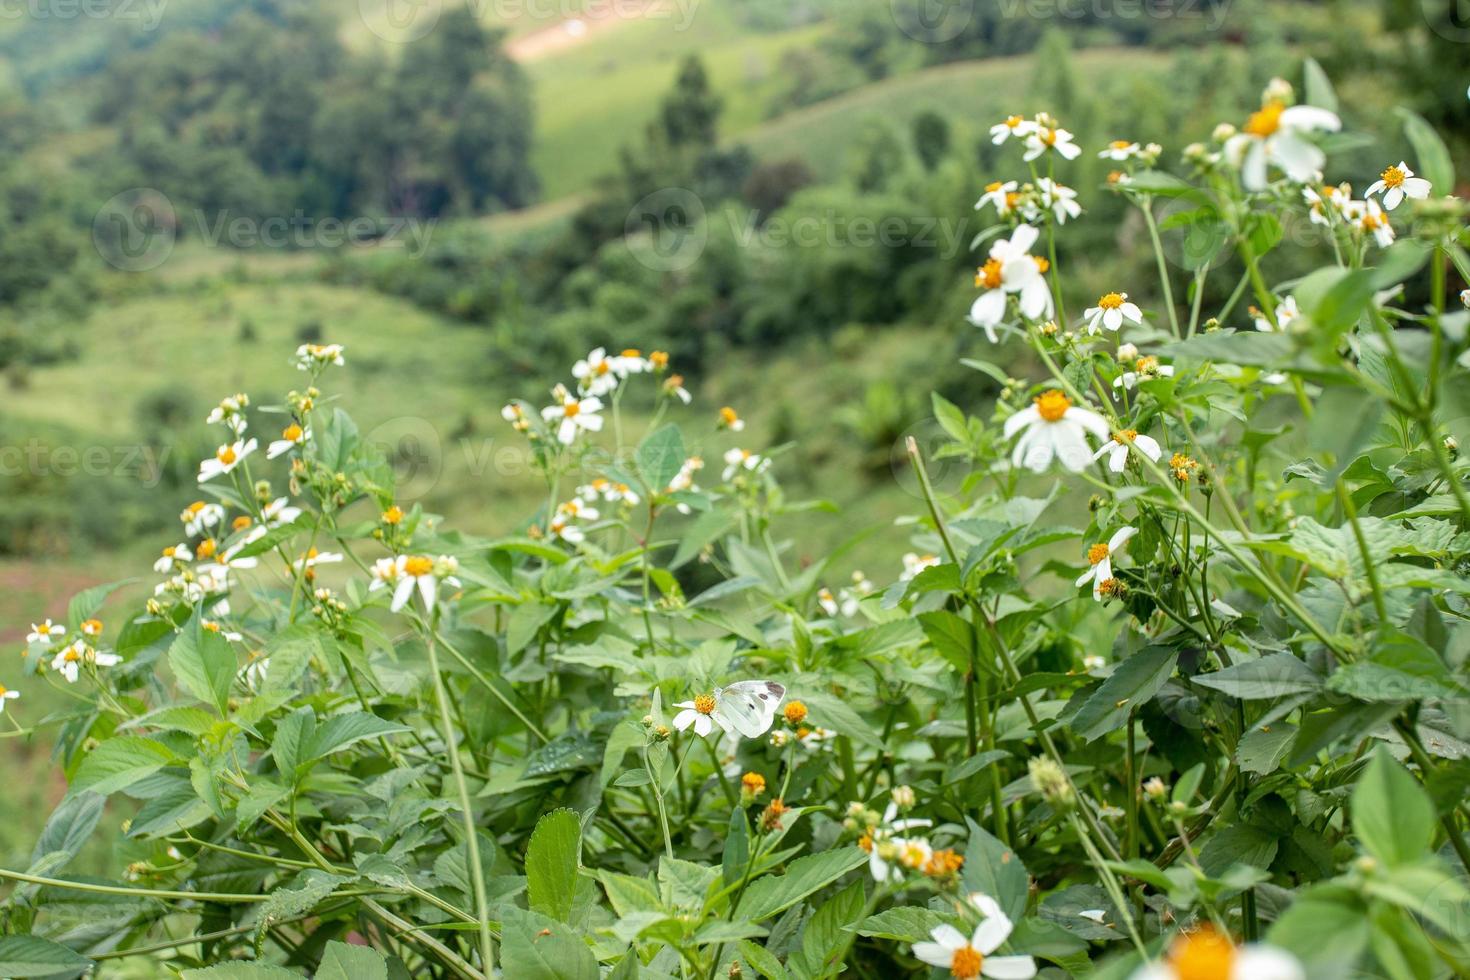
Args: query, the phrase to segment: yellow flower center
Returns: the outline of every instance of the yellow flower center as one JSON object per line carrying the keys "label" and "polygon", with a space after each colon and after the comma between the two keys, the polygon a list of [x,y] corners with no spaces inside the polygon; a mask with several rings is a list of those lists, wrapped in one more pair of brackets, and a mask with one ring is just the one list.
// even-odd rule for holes
{"label": "yellow flower center", "polygon": [[792,701],[786,705],[784,712],[784,716],[789,723],[795,725],[801,723],[807,716],[808,710],[802,701]]}
{"label": "yellow flower center", "polygon": [[221,628],[218,623],[212,622],[202,622],[202,628],[215,633],[221,633]]}
{"label": "yellow flower center", "polygon": [[973,980],[980,975],[983,959],[979,951],[967,943],[966,945],[954,951],[952,959],[950,971],[955,980]]}
{"label": "yellow flower center", "polygon": [[742,777],[742,786],[753,795],[758,795],[764,791],[765,787],[765,779],[761,774],[754,772],[746,772]]}
{"label": "yellow flower center", "polygon": [[93,618],[83,622],[81,627],[84,633],[91,635],[99,635],[104,627],[100,620]]}
{"label": "yellow flower center", "polygon": [[1113,149],[1120,150],[1124,150],[1132,145],[1130,141],[1124,140],[1113,140],[1110,145]]}
{"label": "yellow flower center", "polygon": [[433,570],[434,565],[433,560],[425,556],[411,556],[405,562],[404,567],[405,573],[411,576],[418,577],[430,574]]}
{"label": "yellow flower center", "polygon": [[569,418],[577,416],[580,412],[580,403],[576,400],[572,399],[565,402],[563,407],[564,415]]}
{"label": "yellow flower center", "polygon": [[1406,178],[1406,175],[1402,169],[1397,166],[1390,166],[1381,172],[1380,177],[1384,184],[1389,188],[1393,188],[1400,187]]}
{"label": "yellow flower center", "polygon": [[713,695],[707,694],[700,694],[694,700],[694,707],[696,711],[702,714],[708,715],[712,713],[716,706],[716,700]]}
{"label": "yellow flower center", "polygon": [[655,351],[651,353],[649,358],[650,364],[656,368],[662,368],[668,365],[669,356],[667,352],[659,351]]}
{"label": "yellow flower center", "polygon": [[1009,129],[1014,129],[1020,126],[1024,121],[1024,117],[1017,115],[1010,115],[1005,119],[1005,124]]}
{"label": "yellow flower center", "polygon": [[74,648],[68,648],[64,656],[64,660],[67,662],[78,662],[81,658],[81,654]]}
{"label": "yellow flower center", "polygon": [[1140,373],[1151,373],[1156,371],[1158,366],[1158,360],[1156,356],[1146,355],[1138,358],[1135,363],[1136,370]]}
{"label": "yellow flower center", "polygon": [[1385,223],[1383,218],[1379,215],[1372,212],[1368,212],[1362,217],[1361,226],[1365,231],[1373,231],[1380,227]]}
{"label": "yellow flower center", "polygon": [[1115,292],[1111,292],[1100,297],[1098,301],[1099,307],[1105,310],[1119,309],[1125,301],[1125,295]]}
{"label": "yellow flower center", "polygon": [[396,505],[391,505],[382,515],[382,519],[384,523],[391,525],[395,525],[400,524],[405,514],[400,507]]}
{"label": "yellow flower center", "polygon": [[237,531],[247,528],[251,525],[252,520],[249,516],[241,515],[235,518],[232,522],[233,529]]}
{"label": "yellow flower center", "polygon": [[916,842],[906,842],[900,852],[900,861],[907,867],[916,869],[921,867],[928,861],[928,855],[922,845]]}
{"label": "yellow flower center", "polygon": [[1267,137],[1275,133],[1280,127],[1280,120],[1286,106],[1276,99],[1267,103],[1258,111],[1251,114],[1243,128],[1246,133],[1263,138]]}
{"label": "yellow flower center", "polygon": [[986,185],[985,190],[988,193],[994,193],[1000,190],[1003,185],[999,180]]}
{"label": "yellow flower center", "polygon": [[1122,585],[1117,578],[1110,577],[1099,584],[1099,593],[1105,597],[1116,597],[1122,593]]}
{"label": "yellow flower center", "polygon": [[1005,198],[1007,211],[1015,208],[1020,196],[1018,192],[1008,192]]}
{"label": "yellow flower center", "polygon": [[725,406],[720,409],[719,414],[720,418],[725,425],[732,425],[739,420],[737,414],[733,408],[729,406]]}
{"label": "yellow flower center", "polygon": [[4,697],[4,695],[8,693],[8,689],[2,684],[0,684],[0,697]]}
{"label": "yellow flower center", "polygon": [[1235,958],[1235,948],[1231,941],[1211,926],[1181,936],[1172,946],[1169,953],[1169,961],[1177,980],[1229,980]]}
{"label": "yellow flower center", "polygon": [[216,548],[216,544],[213,538],[206,538],[198,544],[196,555],[199,559],[209,558],[215,554]]}
{"label": "yellow flower center", "polygon": [[595,370],[597,375],[601,376],[607,374],[611,369],[610,363],[606,359],[597,364]]}
{"label": "yellow flower center", "polygon": [[1131,444],[1138,436],[1137,430],[1129,429],[1121,430],[1114,433],[1114,439],[1118,442],[1124,444]]}
{"label": "yellow flower center", "polygon": [[1035,399],[1035,404],[1042,419],[1048,422],[1059,422],[1071,406],[1071,402],[1061,391],[1053,389],[1045,392]]}
{"label": "yellow flower center", "polygon": [[196,515],[204,509],[206,505],[204,501],[195,501],[186,508],[186,512],[192,515]]}
{"label": "yellow flower center", "polygon": [[1044,274],[1049,271],[1050,263],[1046,257],[1038,256],[1034,256],[1033,259],[1040,273]]}
{"label": "yellow flower center", "polygon": [[231,465],[237,460],[237,455],[232,447],[228,446],[221,446],[217,452],[217,458],[219,462],[225,465]]}
{"label": "yellow flower center", "polygon": [[301,439],[303,435],[303,430],[301,426],[293,423],[282,431],[282,438],[288,441],[295,442]]}
{"label": "yellow flower center", "polygon": [[641,352],[639,349],[629,348],[630,349],[625,349],[621,352],[621,356],[631,358],[636,358],[641,356]]}
{"label": "yellow flower center", "polygon": [[1088,560],[1091,564],[1095,565],[1109,557],[1110,553],[1107,543],[1098,543],[1090,546],[1087,553]]}
{"label": "yellow flower center", "polygon": [[1042,129],[1040,136],[1042,142],[1049,146],[1054,146],[1057,140],[1057,131],[1054,129]]}
{"label": "yellow flower center", "polygon": [[996,289],[1001,286],[1001,261],[992,258],[979,268],[975,277],[975,284],[977,288]]}

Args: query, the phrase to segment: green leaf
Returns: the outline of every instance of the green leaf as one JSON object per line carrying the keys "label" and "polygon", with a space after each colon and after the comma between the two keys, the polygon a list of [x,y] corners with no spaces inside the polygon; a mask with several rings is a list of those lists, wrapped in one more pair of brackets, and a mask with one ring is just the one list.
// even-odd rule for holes
{"label": "green leaf", "polygon": [[1427,853],[1436,833],[1436,818],[1433,804],[1428,795],[1410,773],[1390,755],[1385,747],[1380,746],[1355,787],[1351,799],[1351,824],[1359,840],[1368,852],[1389,866],[1400,866],[1422,859]]}
{"label": "green leaf", "polygon": [[109,595],[122,586],[135,581],[135,579],[126,579],[90,587],[75,595],[69,604],[67,614],[67,623],[73,628],[79,628],[84,621],[93,617],[101,607]]}
{"label": "green leaf", "polygon": [[1253,826],[1241,824],[1228,826],[1211,836],[1200,850],[1199,859],[1201,867],[1211,878],[1220,878],[1233,867],[1240,864],[1263,869],[1268,868],[1274,859],[1278,849],[1278,843],[1275,837]]}
{"label": "green leaf", "polygon": [[947,922],[945,917],[928,908],[901,906],[888,909],[869,917],[857,926],[856,931],[862,936],[887,939],[907,943],[929,941],[932,929]]}
{"label": "green leaf", "polygon": [[651,493],[662,493],[678,473],[686,458],[686,453],[679,427],[673,424],[668,424],[645,436],[636,450],[637,467]]}
{"label": "green leaf", "polygon": [[970,836],[964,857],[963,880],[966,891],[978,891],[993,897],[1012,921],[1019,921],[1025,914],[1029,884],[1029,877],[1019,855],[972,820],[967,818]]}
{"label": "green leaf", "polygon": [[1276,653],[1251,661],[1244,662],[1214,673],[1198,675],[1191,679],[1194,684],[1216,690],[1241,700],[1262,700],[1315,692],[1322,688],[1323,680],[1303,662],[1290,653]]}
{"label": "green leaf", "polygon": [[1130,176],[1127,186],[1130,191],[1158,196],[1173,197],[1195,192],[1194,186],[1174,175],[1163,171],[1143,170]]}
{"label": "green leaf", "polygon": [[[31,864],[48,855],[64,853],[68,861],[75,856],[94,830],[102,815],[106,798],[95,792],[72,792],[61,801],[48,819],[32,851]],[[53,874],[64,867],[65,862],[49,864],[49,872]]]}
{"label": "green leaf", "polygon": [[739,945],[742,956],[750,967],[767,980],[788,980],[789,974],[778,958],[764,947],[744,939]]}
{"label": "green leaf", "polygon": [[292,970],[272,965],[250,962],[231,962],[200,969],[186,969],[180,974],[181,980],[300,980],[300,975]]}
{"label": "green leaf", "polygon": [[1417,174],[1432,183],[1434,193],[1442,195],[1451,193],[1454,188],[1455,175],[1452,157],[1447,147],[1433,126],[1412,111],[1400,107],[1398,111],[1403,121],[1405,134],[1414,150],[1417,160]]}
{"label": "green leaf", "polygon": [[540,818],[530,836],[525,863],[529,903],[532,910],[563,922],[570,922],[580,859],[581,825],[577,814],[569,809],[558,809]]}
{"label": "green leaf", "polygon": [[1177,651],[1162,647],[1148,647],[1126,658],[1083,704],[1072,721],[1072,727],[1089,742],[1123,726],[1131,713],[1143,707],[1164,684],[1172,673],[1177,659]]}
{"label": "green leaf", "polygon": [[283,718],[278,722],[271,750],[277,767],[283,775],[294,779],[297,767],[305,761],[305,748],[315,732],[315,714],[310,706],[302,706]]}
{"label": "green leaf", "polygon": [[387,959],[374,948],[329,940],[314,980],[388,980]]}
{"label": "green leaf", "polygon": [[1291,748],[1297,732],[1294,726],[1279,722],[1266,730],[1257,730],[1249,732],[1242,737],[1236,747],[1237,762],[1243,771],[1265,776],[1279,768]]}
{"label": "green leaf", "polygon": [[836,848],[800,858],[791,864],[785,875],[760,877],[748,887],[739,909],[740,916],[750,921],[759,921],[778,914],[867,861],[867,856],[861,849],[849,846]]}
{"label": "green leaf", "polygon": [[970,669],[975,648],[975,628],[966,620],[954,613],[942,610],[922,614],[918,617],[924,632],[938,653],[942,656],[958,671],[967,673]]}
{"label": "green leaf", "polygon": [[213,704],[222,716],[228,713],[228,698],[237,668],[237,656],[229,642],[218,632],[203,628],[201,618],[197,615],[187,623],[169,648],[168,662],[175,676],[186,691],[199,700]]}
{"label": "green leaf", "polygon": [[1292,953],[1302,961],[1311,977],[1348,977],[1357,974],[1358,960],[1366,946],[1368,929],[1365,924],[1364,909],[1346,889],[1328,885],[1308,890],[1295,900],[1268,932],[1267,941]]}
{"label": "green leaf", "polygon": [[1322,108],[1335,113],[1339,110],[1338,98],[1326,73],[1315,59],[1308,57],[1303,63],[1304,79],[1304,92],[1306,104]]}
{"label": "green leaf", "polygon": [[301,754],[298,764],[310,762],[343,749],[361,740],[412,731],[408,726],[385,720],[362,710],[331,716],[318,726],[302,747]]}
{"label": "green leaf", "polygon": [[353,879],[313,869],[309,869],[302,872],[288,884],[272,891],[261,906],[257,921],[257,938],[263,937],[272,925],[305,914],[330,895],[341,885]]}
{"label": "green leaf", "polygon": [[166,746],[155,740],[138,736],[120,736],[105,741],[83,759],[71,784],[71,793],[86,790],[104,796],[123,790],[174,761],[175,756]]}
{"label": "green leaf", "polygon": [[751,857],[750,850],[750,837],[748,821],[743,810],[737,807],[732,810],[722,857],[722,876],[725,887],[737,885],[742,879]]}
{"label": "green leaf", "polygon": [[1349,270],[1333,266],[1317,270],[1307,276],[1297,284],[1294,294],[1299,307],[1317,329],[1311,331],[1312,342],[1318,348],[1331,352],[1338,336],[1352,327],[1372,302],[1374,290],[1372,273],[1367,270]]}
{"label": "green leaf", "polygon": [[1217,361],[1239,365],[1276,369],[1291,361],[1294,355],[1294,345],[1290,336],[1283,333],[1221,330],[1197,335],[1188,340],[1165,345],[1161,350],[1162,355],[1177,359]]}
{"label": "green leaf", "polygon": [[11,935],[0,937],[0,976],[11,978],[45,977],[64,972],[77,972],[93,966],[92,961],[67,947],[40,937],[29,935]]}
{"label": "green leaf", "polygon": [[502,944],[501,951],[503,976],[517,980],[599,980],[598,964],[586,942],[571,926],[536,913],[522,910],[512,905],[504,905],[502,909]]}

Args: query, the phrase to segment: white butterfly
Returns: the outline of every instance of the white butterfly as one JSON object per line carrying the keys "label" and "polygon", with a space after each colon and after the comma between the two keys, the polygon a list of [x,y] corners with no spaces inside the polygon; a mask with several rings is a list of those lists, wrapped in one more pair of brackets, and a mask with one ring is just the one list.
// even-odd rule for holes
{"label": "white butterfly", "polygon": [[772,681],[760,680],[736,682],[692,701],[679,702],[674,706],[683,709],[673,720],[674,727],[682,731],[692,726],[700,737],[709,735],[716,723],[727,733],[735,731],[748,738],[759,738],[771,728],[778,708],[786,692],[785,686]]}

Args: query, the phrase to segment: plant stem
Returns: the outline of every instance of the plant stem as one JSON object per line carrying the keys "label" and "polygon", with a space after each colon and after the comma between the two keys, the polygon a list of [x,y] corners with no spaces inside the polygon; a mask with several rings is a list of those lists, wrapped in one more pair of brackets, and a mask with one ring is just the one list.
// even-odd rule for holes
{"label": "plant stem", "polygon": [[1152,198],[1146,195],[1140,203],[1151,238],[1155,255],[1162,292],[1172,330],[1176,338],[1182,337],[1174,303],[1172,289],[1157,224],[1152,212]]}

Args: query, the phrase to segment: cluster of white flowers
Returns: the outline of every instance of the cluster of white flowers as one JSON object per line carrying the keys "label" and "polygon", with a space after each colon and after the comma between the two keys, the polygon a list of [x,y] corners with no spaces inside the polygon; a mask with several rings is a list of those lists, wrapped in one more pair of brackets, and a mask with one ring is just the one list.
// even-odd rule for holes
{"label": "cluster of white flowers", "polygon": [[1029,980],[1037,975],[1037,967],[1033,957],[1026,955],[995,956],[994,952],[1006,942],[1013,930],[1013,924],[993,898],[975,891],[965,900],[972,915],[978,914],[978,922],[969,938],[952,925],[945,924],[932,928],[930,941],[913,943],[913,955],[926,964],[946,970],[954,980],[974,980],[978,977],[988,977],[994,980]]}
{"label": "cluster of white flowers", "polygon": [[963,857],[950,848],[936,849],[927,838],[912,832],[932,827],[931,820],[902,816],[915,806],[916,794],[910,786],[897,786],[890,792],[890,801],[881,814],[860,802],[850,803],[844,822],[845,830],[860,834],[858,844],[869,856],[869,871],[875,881],[887,884],[902,883],[909,874],[947,880],[956,875],[963,865]]}
{"label": "cluster of white flowers", "polygon": [[[98,648],[96,641],[100,640],[103,629],[102,621],[91,617],[82,622],[74,635],[64,624],[54,622],[48,618],[33,624],[26,638],[27,642],[26,657],[36,656],[36,671],[44,669],[45,657],[50,657],[49,667],[66,679],[68,683],[77,683],[82,667],[101,668],[113,667],[123,661],[117,653]],[[5,702],[19,698],[20,692],[0,684],[0,712],[4,712]]]}
{"label": "cluster of white flowers", "polygon": [[346,363],[343,356],[344,348],[342,344],[302,344],[297,349],[294,363],[300,371],[316,372],[327,366],[342,366]]}
{"label": "cluster of white flowers", "polygon": [[851,617],[856,614],[863,598],[875,592],[875,585],[860,571],[853,571],[851,578],[851,586],[841,588],[835,596],[829,588],[824,587],[819,590],[817,596],[818,604],[828,616],[835,617],[840,616]]}
{"label": "cluster of white flowers", "polygon": [[[553,404],[541,409],[541,416],[556,441],[564,445],[572,445],[580,433],[601,431],[603,424],[604,397],[613,394],[630,376],[648,373],[662,373],[668,367],[668,354],[657,350],[645,357],[639,350],[629,349],[613,356],[600,346],[574,364],[571,372],[575,382],[575,391],[560,383],[552,389]],[[511,402],[502,409],[501,416],[517,430],[533,438],[538,436],[523,405]],[[686,404],[693,400],[680,375],[665,379],[661,392]]]}

